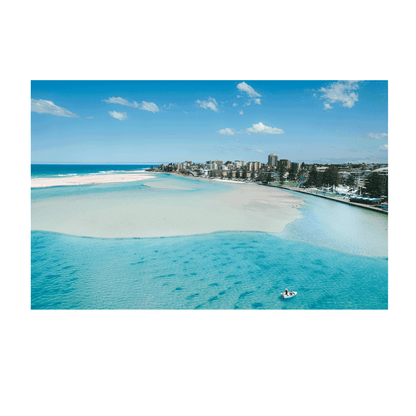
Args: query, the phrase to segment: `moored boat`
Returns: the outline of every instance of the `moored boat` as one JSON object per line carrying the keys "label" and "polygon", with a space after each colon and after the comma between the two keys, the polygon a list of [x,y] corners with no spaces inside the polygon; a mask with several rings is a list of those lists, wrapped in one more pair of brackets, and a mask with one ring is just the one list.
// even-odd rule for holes
{"label": "moored boat", "polygon": [[289,298],[291,298],[297,295],[297,292],[291,291],[293,290],[289,291],[286,289],[285,288],[285,292],[281,293],[281,299],[285,300]]}

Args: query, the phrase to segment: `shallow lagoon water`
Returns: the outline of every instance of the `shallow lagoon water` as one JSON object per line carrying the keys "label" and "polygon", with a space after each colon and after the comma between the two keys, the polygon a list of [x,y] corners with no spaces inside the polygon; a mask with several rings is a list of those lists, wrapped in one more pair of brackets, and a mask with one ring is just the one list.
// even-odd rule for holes
{"label": "shallow lagoon water", "polygon": [[289,239],[347,253],[375,257],[388,257],[388,216],[384,214],[310,195],[301,194],[293,191],[287,191],[293,194],[300,195],[305,203],[299,208],[302,213],[302,218],[288,224],[283,232],[278,234],[282,238]]}
{"label": "shallow lagoon water", "polygon": [[[34,231],[32,235],[32,309],[200,309],[387,309],[387,259],[351,255],[281,238],[267,233],[243,232],[214,233],[209,235],[143,239],[101,239],[77,237],[54,233]],[[279,295],[286,287],[298,291],[296,298],[285,301],[279,299]]]}
{"label": "shallow lagoon water", "polygon": [[[32,309],[388,309],[387,216],[315,197],[301,195],[306,203],[300,207],[303,217],[288,225],[282,233],[274,234],[255,232],[219,232],[210,234],[178,237],[131,239],[106,239],[78,237],[42,231],[32,231]],[[127,198],[130,191],[150,191],[145,183],[139,183],[83,186],[32,190],[32,201],[72,196],[117,193]],[[155,186],[147,197],[183,192],[203,193],[220,192],[226,184],[171,177],[169,189]],[[285,302],[278,297],[285,288],[296,290],[299,295]]]}

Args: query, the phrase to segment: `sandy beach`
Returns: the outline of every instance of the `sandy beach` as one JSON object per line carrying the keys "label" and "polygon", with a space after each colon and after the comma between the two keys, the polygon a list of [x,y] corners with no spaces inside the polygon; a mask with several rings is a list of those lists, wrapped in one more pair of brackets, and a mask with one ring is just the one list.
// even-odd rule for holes
{"label": "sandy beach", "polygon": [[[73,235],[106,238],[160,237],[203,234],[221,231],[246,231],[281,232],[287,224],[302,216],[297,208],[302,202],[302,198],[278,189],[249,184],[244,185],[231,183],[218,184],[207,190],[205,181],[191,180],[176,182],[185,188],[180,190],[172,189],[175,182],[168,178],[155,181],[150,180],[145,183],[147,188],[154,188],[154,192],[119,192],[97,195],[89,194],[44,200],[32,202],[32,230],[50,231]],[[191,187],[189,191],[185,190],[187,186]],[[136,175],[143,179],[144,175]]]}
{"label": "sandy beach", "polygon": [[145,174],[139,173],[141,174],[125,174],[103,175],[70,176],[57,178],[43,178],[31,179],[31,188],[63,186],[88,185],[127,182],[139,181],[154,178],[154,175]]}
{"label": "sandy beach", "polygon": [[249,182],[241,181],[236,181],[225,179],[211,179],[212,181],[224,183],[225,182],[236,184],[246,184]]}

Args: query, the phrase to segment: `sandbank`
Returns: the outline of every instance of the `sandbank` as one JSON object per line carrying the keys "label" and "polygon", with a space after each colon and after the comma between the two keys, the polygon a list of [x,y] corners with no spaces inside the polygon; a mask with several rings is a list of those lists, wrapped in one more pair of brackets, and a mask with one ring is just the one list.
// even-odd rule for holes
{"label": "sandbank", "polygon": [[31,180],[31,188],[63,186],[89,185],[96,184],[118,183],[123,182],[132,182],[150,179],[156,176],[145,174],[114,174],[112,175],[90,175],[47,178],[36,178]]}
{"label": "sandbank", "polygon": [[[212,187],[207,188],[204,182],[196,180],[189,182],[193,189],[188,191],[160,190],[160,180],[158,187],[151,191],[152,181],[146,182],[147,191],[119,192],[98,195],[92,194],[56,198],[32,202],[32,230],[48,231],[80,236],[107,238],[129,238],[181,236],[211,233],[221,231],[258,231],[276,233],[283,231],[286,225],[302,216],[298,208],[303,201],[300,197],[279,189],[249,184],[242,186],[232,183],[222,185],[214,183]],[[195,193],[195,187],[201,188]],[[171,181],[167,178],[167,186]]]}

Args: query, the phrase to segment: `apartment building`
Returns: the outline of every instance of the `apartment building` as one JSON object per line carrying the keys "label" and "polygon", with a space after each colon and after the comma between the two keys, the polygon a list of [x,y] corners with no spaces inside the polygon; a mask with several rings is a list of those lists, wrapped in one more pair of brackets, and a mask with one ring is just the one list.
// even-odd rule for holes
{"label": "apartment building", "polygon": [[268,155],[268,166],[271,168],[277,167],[278,165],[278,155],[272,153]]}

